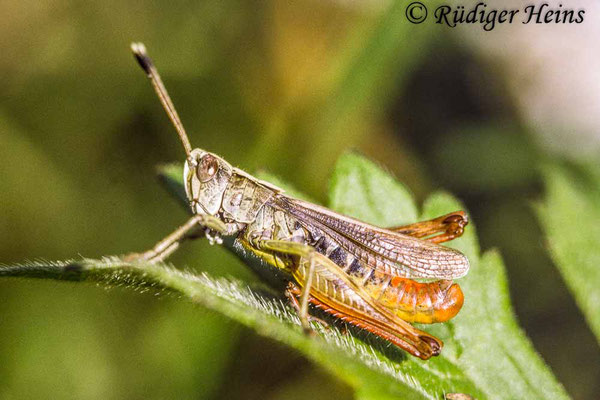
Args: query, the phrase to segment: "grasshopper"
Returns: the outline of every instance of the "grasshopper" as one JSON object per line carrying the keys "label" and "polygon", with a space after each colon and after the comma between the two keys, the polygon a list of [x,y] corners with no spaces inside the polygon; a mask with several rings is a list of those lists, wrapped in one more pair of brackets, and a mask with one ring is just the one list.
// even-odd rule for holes
{"label": "grasshopper", "polygon": [[154,262],[163,260],[175,251],[183,240],[205,235],[211,243],[222,243],[222,237],[233,238],[235,246],[258,257],[265,265],[284,273],[286,280],[285,294],[298,313],[301,324],[306,332],[311,332],[309,304],[352,326],[361,328],[398,346],[414,356],[424,359],[439,355],[443,344],[441,340],[412,326],[411,323],[433,323],[446,321],[454,317],[463,305],[463,293],[453,279],[463,277],[469,270],[469,261],[461,252],[439,245],[461,235],[468,222],[465,212],[459,211],[427,221],[391,228],[380,228],[334,212],[326,208],[288,196],[279,188],[232,166],[221,157],[198,148],[192,149],[185,130],[158,73],[143,44],[134,42],[131,47],[135,58],[147,75],[178,134],[186,154],[183,175],[186,193],[193,216],[184,224],[148,251],[130,257]]}

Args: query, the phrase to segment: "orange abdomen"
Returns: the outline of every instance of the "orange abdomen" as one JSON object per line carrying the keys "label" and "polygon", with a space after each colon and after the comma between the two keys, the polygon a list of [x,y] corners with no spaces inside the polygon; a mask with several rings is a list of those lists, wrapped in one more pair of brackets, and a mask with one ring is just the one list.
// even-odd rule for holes
{"label": "orange abdomen", "polygon": [[408,278],[394,277],[380,298],[380,302],[405,321],[410,322],[427,324],[447,321],[454,317],[460,310],[464,301],[464,297],[459,285],[448,280],[442,280],[426,283],[421,283]]}

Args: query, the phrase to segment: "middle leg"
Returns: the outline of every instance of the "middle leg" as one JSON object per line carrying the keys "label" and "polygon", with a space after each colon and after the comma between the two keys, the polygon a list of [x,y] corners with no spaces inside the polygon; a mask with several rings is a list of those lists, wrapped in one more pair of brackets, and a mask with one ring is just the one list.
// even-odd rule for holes
{"label": "middle leg", "polygon": [[299,316],[303,329],[307,332],[311,332],[308,315],[308,304],[313,280],[315,265],[315,258],[316,250],[312,247],[306,244],[296,242],[281,240],[266,240],[255,240],[250,242],[257,248],[263,251],[284,254],[288,256],[295,256],[299,258],[297,267],[303,263],[308,262],[308,270],[305,276],[305,281],[301,282],[302,290],[300,295]]}
{"label": "middle leg", "polygon": [[[298,299],[302,294],[302,289],[298,285],[293,282],[289,282],[287,288],[286,286],[285,295],[289,302],[299,315],[301,311],[301,306]],[[320,324],[323,328],[329,328],[329,323],[328,323],[322,319],[308,313],[307,317],[309,322],[316,322]],[[314,304],[315,300],[312,296],[309,296],[308,303]]]}

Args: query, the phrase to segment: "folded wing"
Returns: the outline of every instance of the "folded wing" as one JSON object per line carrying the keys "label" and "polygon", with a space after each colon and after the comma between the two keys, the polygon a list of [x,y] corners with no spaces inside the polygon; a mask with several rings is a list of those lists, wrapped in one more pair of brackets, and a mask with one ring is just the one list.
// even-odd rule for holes
{"label": "folded wing", "polygon": [[459,251],[409,236],[367,224],[352,218],[341,215],[323,207],[281,195],[272,200],[281,208],[333,238],[347,251],[362,261],[383,273],[411,278],[453,279],[462,277],[468,272],[469,266],[468,259]]}

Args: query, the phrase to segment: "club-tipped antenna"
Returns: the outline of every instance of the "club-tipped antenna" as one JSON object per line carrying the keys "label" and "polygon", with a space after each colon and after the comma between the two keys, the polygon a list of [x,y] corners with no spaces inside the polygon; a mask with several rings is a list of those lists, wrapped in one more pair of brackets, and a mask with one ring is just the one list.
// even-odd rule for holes
{"label": "club-tipped antenna", "polygon": [[144,44],[140,43],[131,43],[131,49],[135,58],[150,79],[156,93],[160,100],[162,105],[170,119],[176,129],[186,153],[189,159],[192,149],[187,134],[170,97],[164,85],[156,68],[147,53]]}

